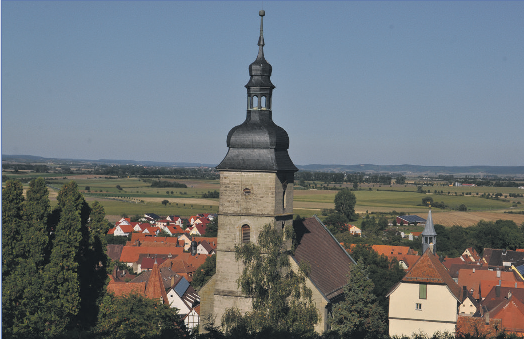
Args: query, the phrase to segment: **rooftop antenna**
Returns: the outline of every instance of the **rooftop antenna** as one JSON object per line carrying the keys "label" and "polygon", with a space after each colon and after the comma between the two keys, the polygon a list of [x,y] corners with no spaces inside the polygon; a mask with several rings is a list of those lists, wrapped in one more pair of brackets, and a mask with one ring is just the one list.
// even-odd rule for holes
{"label": "rooftop antenna", "polygon": [[263,34],[263,17],[265,16],[265,12],[263,9],[259,11],[259,16],[261,17],[260,28],[260,34],[258,44],[259,48],[259,52],[257,58],[262,58],[264,57],[263,52],[264,41]]}

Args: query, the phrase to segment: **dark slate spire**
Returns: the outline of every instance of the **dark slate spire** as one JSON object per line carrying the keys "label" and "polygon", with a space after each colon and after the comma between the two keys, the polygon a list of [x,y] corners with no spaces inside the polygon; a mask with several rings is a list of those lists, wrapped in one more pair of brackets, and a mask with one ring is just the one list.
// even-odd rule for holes
{"label": "dark slate spire", "polygon": [[217,167],[218,170],[245,171],[266,171],[270,172],[283,171],[298,171],[288,155],[289,139],[287,132],[272,121],[272,92],[275,87],[271,82],[270,78],[272,71],[272,67],[265,59],[263,49],[264,45],[263,28],[263,17],[265,13],[262,9],[259,13],[261,18],[260,27],[260,35],[258,41],[259,50],[256,60],[249,65],[250,80],[245,86],[247,90],[247,113],[245,122],[231,129],[227,137],[228,154]]}

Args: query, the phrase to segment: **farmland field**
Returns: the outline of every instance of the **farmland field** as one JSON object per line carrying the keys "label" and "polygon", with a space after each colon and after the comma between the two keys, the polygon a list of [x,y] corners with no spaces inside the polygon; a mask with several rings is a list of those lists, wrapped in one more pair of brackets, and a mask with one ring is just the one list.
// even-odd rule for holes
{"label": "farmland field", "polygon": [[[423,218],[427,214],[428,208],[422,205],[422,198],[431,197],[435,203],[442,203],[448,207],[444,209],[433,208],[434,222],[447,226],[459,225],[470,226],[482,220],[512,219],[518,224],[524,223],[524,215],[503,213],[504,211],[523,212],[524,198],[509,197],[509,193],[520,194],[524,192],[514,187],[509,188],[493,187],[450,187],[446,186],[424,187],[424,193],[417,193],[417,187],[413,185],[362,185],[359,190],[354,192],[357,199],[356,212],[360,214],[381,212],[394,214],[420,214]],[[57,192],[64,183],[74,180],[88,202],[98,200],[103,204],[107,217],[111,221],[117,220],[124,214],[131,216],[150,212],[162,215],[176,215],[187,216],[205,212],[218,213],[218,199],[202,198],[203,194],[220,189],[219,180],[176,179],[176,182],[187,185],[187,188],[166,187],[166,188],[151,187],[151,183],[137,178],[102,177],[93,175],[52,176],[47,175],[51,204],[56,204]],[[338,190],[295,189],[294,194],[294,213],[304,217],[321,214],[322,210],[334,208],[334,198]],[[480,197],[485,193],[501,193],[499,199]],[[468,212],[456,211],[461,204],[467,206]],[[165,205],[161,204],[164,199],[168,201]],[[160,179],[166,181],[175,181],[171,179]],[[29,185],[24,184],[24,189]]]}

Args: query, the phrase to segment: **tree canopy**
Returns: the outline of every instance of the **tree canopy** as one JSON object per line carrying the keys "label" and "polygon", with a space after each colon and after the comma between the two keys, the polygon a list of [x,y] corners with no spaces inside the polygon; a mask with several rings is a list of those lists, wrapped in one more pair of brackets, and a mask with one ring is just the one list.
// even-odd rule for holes
{"label": "tree canopy", "polygon": [[[239,286],[244,294],[252,297],[252,311],[242,315],[235,308],[227,310],[222,320],[226,333],[243,333],[247,335],[252,335],[263,332],[288,332],[302,337],[313,333],[314,326],[318,321],[318,313],[312,301],[312,291],[305,285],[305,280],[308,273],[308,265],[302,265],[297,273],[291,269],[289,258],[290,251],[285,250],[283,234],[267,224],[259,235],[258,244],[248,243],[236,246],[235,253],[237,261],[241,261],[244,267],[243,271],[238,281]],[[293,235],[288,231],[286,237],[289,238]]]}
{"label": "tree canopy", "polygon": [[355,265],[351,265],[348,282],[344,288],[344,292],[345,300],[333,306],[333,318],[331,324],[333,331],[337,333],[342,337],[356,339],[365,339],[386,338],[387,334],[386,315],[383,310],[379,305],[373,293],[374,286],[372,281],[368,276],[368,271],[363,259],[361,257]]}
{"label": "tree canopy", "polygon": [[340,213],[344,215],[349,221],[358,219],[358,217],[355,212],[356,198],[353,192],[346,188],[344,188],[337,193],[334,200],[335,206],[335,210]]}

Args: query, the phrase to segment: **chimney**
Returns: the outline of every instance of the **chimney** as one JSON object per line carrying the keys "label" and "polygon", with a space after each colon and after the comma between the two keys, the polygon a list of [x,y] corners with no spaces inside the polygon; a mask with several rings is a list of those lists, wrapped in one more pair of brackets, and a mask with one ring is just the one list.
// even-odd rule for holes
{"label": "chimney", "polygon": [[512,295],[511,291],[508,291],[508,294],[507,299],[510,299]]}
{"label": "chimney", "polygon": [[489,312],[486,312],[485,315],[485,321],[486,325],[489,325],[490,321]]}
{"label": "chimney", "polygon": [[497,270],[497,278],[500,278],[501,276],[501,272],[498,268]]}
{"label": "chimney", "polygon": [[498,298],[500,297],[500,290],[501,286],[500,285],[496,285],[498,286],[495,286],[495,291],[497,299]]}
{"label": "chimney", "polygon": [[475,273],[475,268],[473,268],[472,272]]}

